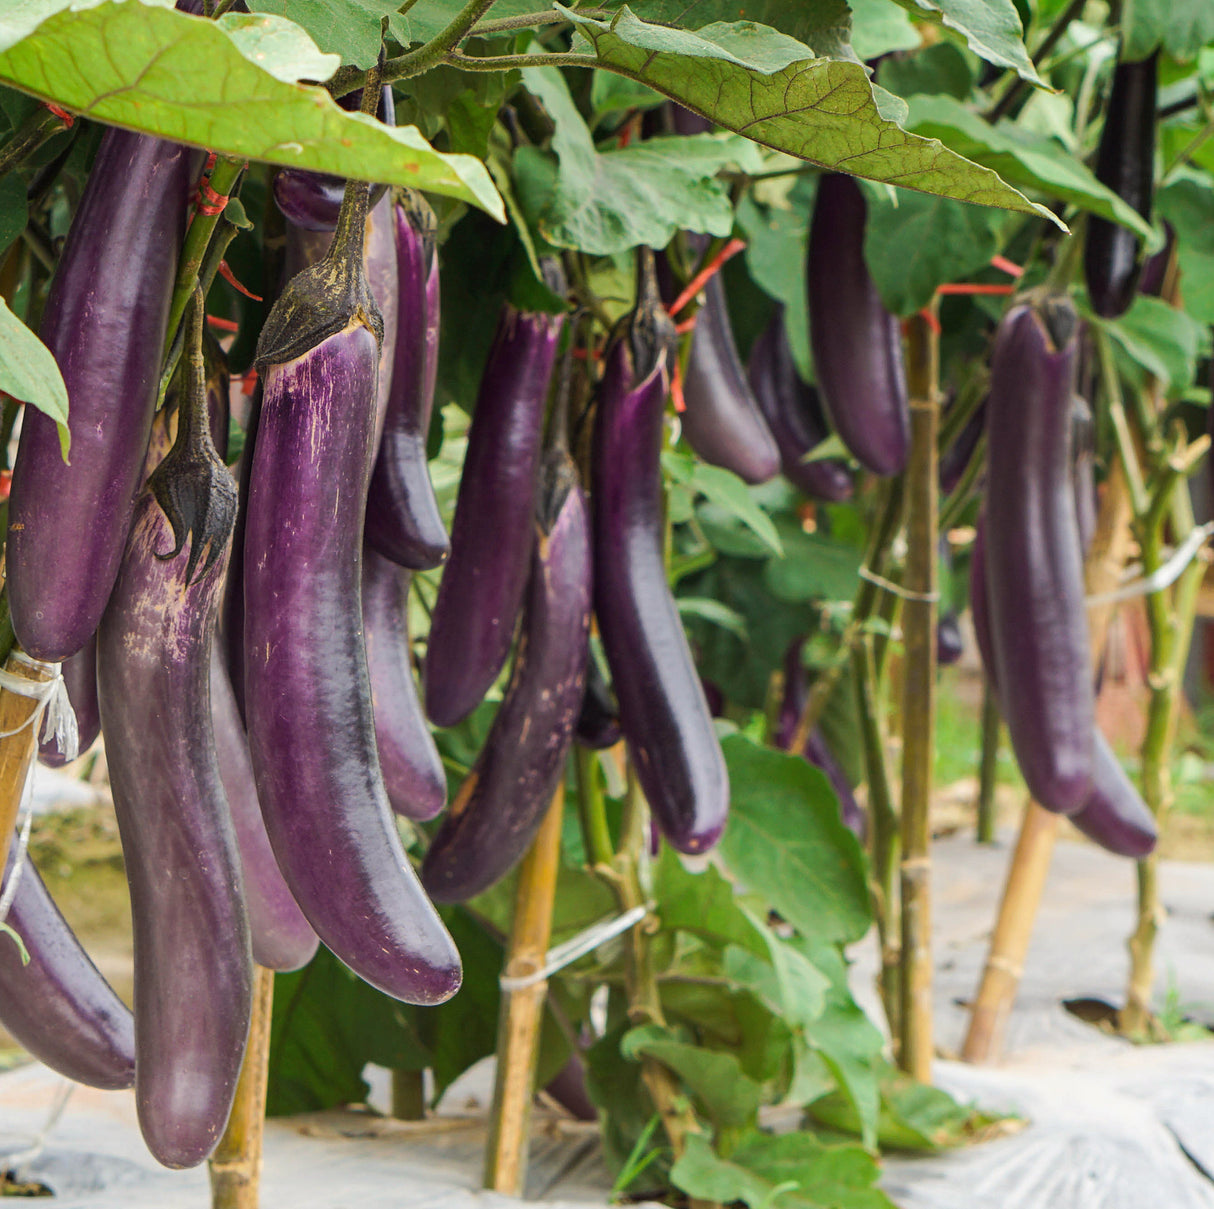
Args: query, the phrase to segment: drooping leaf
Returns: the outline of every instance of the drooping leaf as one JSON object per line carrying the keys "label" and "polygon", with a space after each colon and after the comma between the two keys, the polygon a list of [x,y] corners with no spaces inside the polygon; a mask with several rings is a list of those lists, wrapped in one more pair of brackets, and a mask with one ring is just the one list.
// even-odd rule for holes
{"label": "drooping leaf", "polygon": [[770,560],[765,564],[764,577],[767,588],[778,599],[792,603],[815,600],[842,601],[852,599],[859,582],[859,569],[863,560],[863,553],[856,547],[819,532],[807,533],[793,520],[780,517],[777,528],[784,548],[784,558]]}
{"label": "drooping leaf", "polygon": [[69,401],[66,387],[54,356],[29,328],[19,320],[0,297],[0,391],[19,401],[33,405],[55,421],[58,427],[62,455],[66,461],[70,453],[70,434],[68,428]]}
{"label": "drooping leaf", "polygon": [[701,494],[739,519],[774,553],[781,554],[783,550],[780,537],[770,518],[758,504],[743,481],[729,470],[699,462],[692,455],[676,451],[663,451],[662,468],[667,477]]}
{"label": "drooping leaf", "polygon": [[962,102],[969,97],[975,80],[971,63],[957,46],[947,41],[941,41],[914,54],[906,56],[892,56],[882,61],[878,71],[878,78],[882,85],[900,96],[908,99],[917,95],[946,94]]}
{"label": "drooping leaf", "polygon": [[1214,7],[1206,0],[1136,0],[1123,8],[1122,57],[1128,61],[1139,61],[1161,46],[1173,57],[1182,61],[1192,60],[1205,47],[1214,42]]}
{"label": "drooping leaf", "polygon": [[734,945],[762,959],[766,954],[768,944],[750,914],[744,910],[737,896],[737,890],[713,865],[696,874],[687,870],[673,849],[664,845],[655,870],[655,895],[663,928],[667,930],[684,930],[706,938],[720,945]]}
{"label": "drooping leaf", "polygon": [[343,63],[366,69],[374,64],[381,45],[381,19],[386,16],[390,19],[389,33],[403,42],[408,38],[408,30],[396,11],[398,4],[393,0],[247,0],[248,8],[255,13],[266,13],[288,18],[308,33],[319,48],[326,52],[339,55]]}
{"label": "drooping leaf", "polygon": [[897,0],[906,8],[920,16],[927,15],[963,36],[972,51],[988,62],[1015,70],[1022,78],[1032,83],[1045,85],[1036,72],[1023,41],[1023,25],[1013,0]]}
{"label": "drooping leaf", "polygon": [[1214,189],[1208,181],[1186,178],[1177,181],[1159,192],[1156,203],[1158,214],[1172,224],[1177,233],[1177,251],[1180,273],[1180,287],[1185,310],[1193,319],[1206,324],[1214,323]]}
{"label": "drooping leaf", "polygon": [[905,12],[885,0],[849,0],[852,11],[852,28],[851,43],[859,59],[863,61],[872,60],[893,52],[912,50],[920,45],[920,34]]}
{"label": "drooping leaf", "polygon": [[744,641],[748,638],[745,620],[735,611],[713,599],[700,597],[679,596],[676,602],[681,617],[697,617],[727,630]]}
{"label": "drooping leaf", "polygon": [[1160,299],[1139,294],[1129,310],[1116,320],[1098,320],[1130,359],[1169,386],[1179,390],[1192,383],[1195,375],[1197,354],[1207,339],[1206,330],[1187,315]]}

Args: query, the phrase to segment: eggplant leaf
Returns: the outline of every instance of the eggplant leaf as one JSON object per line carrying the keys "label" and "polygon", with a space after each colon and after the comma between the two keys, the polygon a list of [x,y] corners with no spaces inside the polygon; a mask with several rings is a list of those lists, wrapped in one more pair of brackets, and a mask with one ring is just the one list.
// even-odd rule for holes
{"label": "eggplant leaf", "polygon": [[34,405],[58,424],[61,450],[64,460],[68,460],[70,448],[70,433],[68,428],[69,400],[65,384],[53,355],[31,330],[19,320],[0,297],[0,391],[19,401]]}
{"label": "eggplant leaf", "polygon": [[1177,232],[1177,251],[1184,309],[1191,317],[1204,324],[1214,323],[1214,190],[1208,177],[1200,178],[1183,178],[1161,190],[1157,198],[1157,210],[1160,216],[1170,222]]}
{"label": "eggplant leaf", "polygon": [[214,22],[178,12],[155,0],[107,0],[85,9],[57,12],[33,24],[27,15],[51,9],[58,0],[25,6],[13,17],[0,17],[0,82],[106,123],[207,148],[225,155],[422,189],[463,200],[503,220],[503,204],[483,164],[471,157],[438,153],[413,126],[391,129],[369,117],[341,110],[323,89],[289,81],[327,77],[339,64],[337,55],[323,56],[303,31],[280,18],[239,16]]}
{"label": "eggplant leaf", "polygon": [[1037,74],[1023,41],[1023,26],[1013,0],[896,0],[905,8],[921,17],[926,16],[961,34],[973,52],[990,63],[1015,70],[1023,79],[1048,88]]}
{"label": "eggplant leaf", "polygon": [[1123,14],[1123,59],[1135,61],[1145,58],[1161,45],[1172,58],[1184,61],[1191,60],[1206,46],[1214,41],[1214,6],[1207,0],[1134,0],[1133,4],[1126,5]]}
{"label": "eggplant leaf", "polygon": [[286,17],[305,30],[320,49],[340,56],[342,63],[365,69],[374,64],[381,46],[381,21],[386,15],[389,19],[389,35],[402,42],[408,42],[409,28],[397,12],[397,0],[247,0],[248,8],[253,12]]}
{"label": "eggplant leaf", "polygon": [[663,470],[672,481],[686,486],[723,508],[745,524],[776,555],[783,555],[781,540],[769,516],[759,505],[743,480],[730,471],[698,461],[692,455],[676,451],[664,451],[662,455]]}
{"label": "eggplant leaf", "polygon": [[1115,320],[1098,320],[1129,358],[1178,393],[1194,381],[1198,352],[1207,342],[1206,329],[1185,313],[1154,297],[1139,295],[1126,313]]}

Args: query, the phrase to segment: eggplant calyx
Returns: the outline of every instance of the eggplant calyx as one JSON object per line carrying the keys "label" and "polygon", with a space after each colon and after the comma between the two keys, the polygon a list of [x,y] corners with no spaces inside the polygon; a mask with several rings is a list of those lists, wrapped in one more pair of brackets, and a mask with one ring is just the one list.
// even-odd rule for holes
{"label": "eggplant calyx", "polygon": [[564,448],[555,448],[546,453],[541,472],[541,481],[536,504],[536,522],[543,537],[550,535],[570,494],[579,484],[578,470],[570,454]]}
{"label": "eggplant calyx", "polygon": [[636,307],[626,322],[635,384],[647,380],[661,367],[668,372],[675,362],[678,336],[674,323],[662,302],[656,278],[654,256],[650,249],[642,247],[639,258],[638,290]]}

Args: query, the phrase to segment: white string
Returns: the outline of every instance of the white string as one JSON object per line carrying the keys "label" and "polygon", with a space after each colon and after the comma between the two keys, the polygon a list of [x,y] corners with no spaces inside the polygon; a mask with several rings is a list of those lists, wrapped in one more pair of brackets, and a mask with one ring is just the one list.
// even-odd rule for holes
{"label": "white string", "polygon": [[1197,556],[1203,545],[1214,532],[1214,521],[1193,530],[1185,540],[1161,566],[1152,574],[1110,591],[1086,597],[1086,605],[1090,607],[1127,600],[1160,591],[1174,583],[1193,559]]}
{"label": "white string", "polygon": [[618,917],[610,917],[600,921],[548,951],[544,965],[538,970],[520,977],[501,976],[499,983],[502,991],[511,992],[527,988],[545,980],[551,975],[640,922],[652,908],[652,904],[636,906]]}
{"label": "white string", "polygon": [[941,600],[939,591],[922,593],[910,590],[895,582],[879,575],[864,565],[859,568],[860,577],[903,599],[912,601],[933,603]]}
{"label": "white string", "polygon": [[65,1079],[60,1085],[46,1122],[29,1147],[24,1150],[11,1155],[3,1156],[2,1160],[10,1172],[16,1174],[19,1167],[38,1158],[44,1151],[50,1134],[59,1121],[76,1085],[73,1081]]}

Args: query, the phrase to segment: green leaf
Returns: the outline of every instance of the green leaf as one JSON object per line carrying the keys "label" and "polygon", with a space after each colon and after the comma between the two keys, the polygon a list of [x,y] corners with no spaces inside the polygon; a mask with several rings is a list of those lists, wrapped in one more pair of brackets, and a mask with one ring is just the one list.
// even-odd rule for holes
{"label": "green leaf", "polygon": [[67,462],[70,451],[69,402],[66,387],[54,357],[46,347],[9,309],[0,297],[0,391],[17,400],[36,407],[57,423],[63,459]]}
{"label": "green leaf", "polygon": [[248,0],[248,8],[255,13],[266,13],[288,18],[304,30],[323,51],[339,55],[342,63],[365,69],[373,65],[378,55],[381,43],[381,21],[384,16],[390,17],[389,33],[403,41],[407,39],[407,28],[396,13],[397,0]]}
{"label": "green leaf", "polygon": [[863,560],[863,551],[820,532],[806,533],[792,518],[780,517],[777,530],[784,547],[784,558],[769,560],[764,567],[764,580],[769,591],[780,600],[792,603],[821,600],[844,601],[852,599],[859,582],[859,569]]}
{"label": "green leaf", "polygon": [[1036,72],[1023,41],[1023,28],[1020,16],[1011,0],[897,0],[906,8],[920,16],[927,15],[963,36],[972,51],[988,62],[1013,69],[1024,79],[1044,87],[1048,87]]}
{"label": "green leaf", "polygon": [[644,23],[625,6],[610,23],[584,17],[557,4],[576,24],[575,52],[588,47],[601,65],[648,85],[723,126],[767,146],[829,168],[974,203],[1051,216],[1005,184],[993,173],[961,158],[939,143],[909,134],[881,116],[865,69],[857,63],[812,58],[804,45],[775,31],[744,22],[711,24],[695,33]]}
{"label": "green leaf", "polygon": [[29,12],[45,13],[45,4],[23,9],[18,19],[0,18],[0,81],[96,120],[247,159],[418,188],[470,202],[502,220],[503,205],[482,163],[470,157],[438,153],[414,127],[389,128],[365,115],[343,112],[322,88],[288,81],[326,76],[339,64],[337,56],[321,56],[306,35],[277,17],[229,17],[217,22],[183,14],[152,0],[107,0],[88,9],[56,13],[40,23],[28,21]]}
{"label": "green leaf", "polygon": [[745,641],[748,636],[745,620],[735,611],[711,598],[680,596],[676,602],[681,617],[697,617],[710,622],[727,630]]}
{"label": "green leaf", "polygon": [[971,63],[960,48],[948,41],[941,41],[912,55],[888,57],[882,61],[878,70],[878,78],[881,84],[896,94],[908,99],[914,95],[943,93],[963,102],[968,98],[973,87],[974,77]]}
{"label": "green leaf", "polygon": [[[401,42],[423,42],[430,41],[448,27],[464,7],[464,0],[419,0],[393,27],[393,31],[401,30]],[[538,0],[496,0],[488,19],[493,20],[524,15],[542,10],[548,6]],[[503,36],[514,37],[518,31],[509,31]],[[400,7],[399,0],[392,7]]]}
{"label": "green leaf", "polygon": [[757,503],[747,486],[739,477],[730,471],[698,461],[692,455],[678,451],[663,451],[662,466],[667,477],[701,494],[742,522],[774,553],[782,555],[783,549],[780,537],[770,518]]}
{"label": "green leaf", "polygon": [[726,977],[736,984],[751,990],[777,1015],[792,1028],[801,1027],[818,1016],[823,1009],[828,981],[802,953],[782,941],[767,929],[763,929],[769,941],[769,959],[758,958],[748,950],[730,946],[724,950],[722,968]]}
{"label": "green leaf", "polygon": [[915,50],[921,43],[919,32],[904,12],[886,0],[849,0],[852,11],[852,46],[861,61],[876,59],[891,52]]}
{"label": "green leaf", "polygon": [[1088,316],[1092,321],[1101,323],[1129,358],[1178,392],[1191,384],[1195,376],[1197,355],[1206,338],[1205,329],[1186,314],[1158,298],[1139,294],[1127,313],[1115,320],[1100,320],[1094,316]]}
{"label": "green leaf", "polygon": [[1214,7],[1206,0],[1136,0],[1124,6],[1122,16],[1122,57],[1128,61],[1137,61],[1145,58],[1161,45],[1173,58],[1183,61],[1191,60],[1206,46],[1214,42]]}
{"label": "green leaf", "polygon": [[675,851],[664,844],[655,872],[655,895],[663,929],[682,930],[718,943],[736,946],[760,958],[767,955],[766,929],[760,929],[749,912],[744,910],[737,896],[737,889],[711,864],[698,874],[688,871]]}
{"label": "green leaf", "polygon": [[0,253],[8,249],[21,234],[28,220],[27,187],[20,175],[14,172],[0,179]]}
{"label": "green leaf", "polygon": [[1193,319],[1206,324],[1214,323],[1214,189],[1207,180],[1181,179],[1160,191],[1155,202],[1159,216],[1172,224],[1177,234],[1177,251],[1180,273],[1180,288],[1185,310]]}
{"label": "green leaf", "polygon": [[836,799],[824,774],[799,757],[759,746],[740,735],[731,735],[723,743],[732,789],[730,817],[719,848],[731,872],[745,885],[762,894],[776,911],[804,935],[819,941],[852,941],[866,934],[871,918],[863,855],[857,841],[840,820]]}

